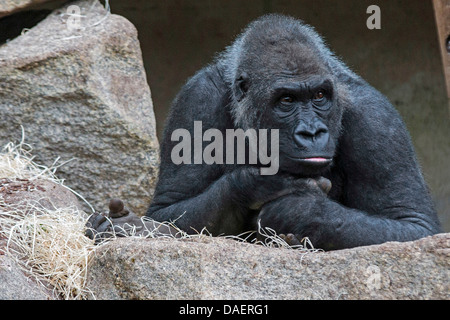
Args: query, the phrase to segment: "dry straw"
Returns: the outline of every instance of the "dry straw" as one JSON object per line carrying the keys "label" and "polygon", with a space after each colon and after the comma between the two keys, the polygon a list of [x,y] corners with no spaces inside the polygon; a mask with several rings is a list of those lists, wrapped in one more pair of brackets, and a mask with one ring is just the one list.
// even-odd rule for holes
{"label": "dry straw", "polygon": [[[84,297],[88,291],[85,287],[88,263],[90,254],[94,249],[93,241],[84,236],[86,214],[73,207],[50,209],[44,207],[37,201],[25,201],[13,204],[6,202],[2,194],[0,194],[0,239],[7,239],[5,253],[17,261],[27,274],[35,278],[37,282],[52,288],[55,297],[67,299],[79,299]],[[6,178],[14,181],[18,179],[32,181],[38,179],[47,179],[64,186],[63,181],[55,176],[56,169],[63,164],[57,165],[58,159],[49,167],[42,166],[35,163],[31,154],[31,148],[22,141],[17,146],[10,142],[4,147],[0,156],[0,178]]]}
{"label": "dry straw", "polygon": [[44,285],[49,284],[55,297],[66,299],[81,299],[89,292],[86,287],[87,269],[90,255],[95,248],[92,240],[84,236],[84,227],[86,220],[78,210],[73,208],[64,208],[53,210],[49,210],[37,204],[29,203],[25,205],[7,205],[0,200],[0,235],[8,239],[7,243],[6,252],[17,261],[20,266],[40,283]]}

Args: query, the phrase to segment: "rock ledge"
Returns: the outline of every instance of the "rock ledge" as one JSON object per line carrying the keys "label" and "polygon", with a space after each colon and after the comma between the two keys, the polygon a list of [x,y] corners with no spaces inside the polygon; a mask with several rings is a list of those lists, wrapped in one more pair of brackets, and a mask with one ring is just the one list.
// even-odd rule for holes
{"label": "rock ledge", "polygon": [[400,243],[393,242],[377,245],[337,251],[305,254],[295,250],[269,248],[222,238],[209,238],[201,240],[134,239],[128,238],[115,240],[98,249],[90,267],[88,286],[96,299],[450,299],[450,234],[441,234],[411,242]]}

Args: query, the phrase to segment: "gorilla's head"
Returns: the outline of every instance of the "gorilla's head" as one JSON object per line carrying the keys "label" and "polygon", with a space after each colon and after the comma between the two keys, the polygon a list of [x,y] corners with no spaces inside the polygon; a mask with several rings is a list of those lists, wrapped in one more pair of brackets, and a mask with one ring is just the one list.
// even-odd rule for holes
{"label": "gorilla's head", "polygon": [[330,53],[314,30],[300,21],[280,15],[268,15],[252,23],[226,52],[228,68],[226,77],[231,87],[233,102],[232,113],[236,127],[246,129],[250,128],[279,129],[280,169],[299,175],[320,175],[332,162],[339,135],[342,112],[343,88],[338,86],[332,70],[336,60],[330,60]]}

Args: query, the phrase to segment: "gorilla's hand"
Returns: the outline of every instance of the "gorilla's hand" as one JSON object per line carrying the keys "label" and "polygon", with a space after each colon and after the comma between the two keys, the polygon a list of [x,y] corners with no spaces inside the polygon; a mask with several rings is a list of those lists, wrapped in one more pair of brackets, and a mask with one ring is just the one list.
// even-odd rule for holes
{"label": "gorilla's hand", "polygon": [[320,177],[315,179],[310,178],[304,179],[297,179],[294,183],[297,189],[283,197],[280,197],[264,204],[259,214],[258,218],[262,228],[269,227],[275,230],[282,239],[292,246],[297,246],[301,244],[303,238],[311,235],[310,231],[320,222],[321,213],[320,204],[328,199],[325,198],[331,188],[331,183],[327,178]]}
{"label": "gorilla's hand", "polygon": [[332,188],[332,184],[330,180],[326,178],[322,177],[318,177],[316,178],[297,179],[294,184],[296,187],[296,191],[295,189],[294,193],[301,193],[314,191],[314,192],[327,195],[331,189]]}
{"label": "gorilla's hand", "polygon": [[144,219],[139,217],[135,214],[125,208],[123,202],[119,199],[111,199],[109,205],[109,214],[93,213],[86,224],[86,236],[94,240],[98,243],[104,240],[115,236],[119,237],[123,237],[131,235],[140,236],[168,236],[179,237],[179,231],[169,225],[160,223],[150,219]]}
{"label": "gorilla's hand", "polygon": [[276,175],[261,175],[259,169],[255,167],[242,167],[231,173],[231,178],[232,190],[236,190],[236,199],[246,207],[255,210],[261,209],[265,204],[290,194],[293,194],[306,188],[308,189],[323,190],[326,194],[331,188],[331,182],[327,179],[321,177],[317,179],[307,178],[309,179],[300,178],[296,178],[289,174],[279,173]]}

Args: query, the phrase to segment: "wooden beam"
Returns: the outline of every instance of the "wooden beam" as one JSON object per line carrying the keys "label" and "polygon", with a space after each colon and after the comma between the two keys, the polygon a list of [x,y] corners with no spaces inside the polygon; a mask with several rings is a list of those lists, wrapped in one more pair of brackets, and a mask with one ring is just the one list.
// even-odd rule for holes
{"label": "wooden beam", "polygon": [[436,21],[438,32],[440,47],[444,70],[444,74],[446,81],[447,95],[450,100],[450,0],[433,0]]}

